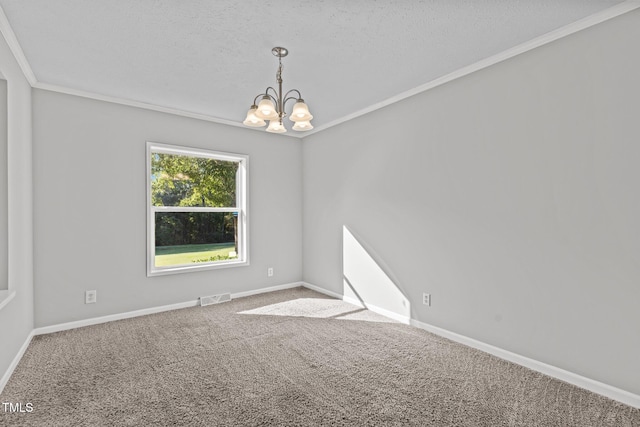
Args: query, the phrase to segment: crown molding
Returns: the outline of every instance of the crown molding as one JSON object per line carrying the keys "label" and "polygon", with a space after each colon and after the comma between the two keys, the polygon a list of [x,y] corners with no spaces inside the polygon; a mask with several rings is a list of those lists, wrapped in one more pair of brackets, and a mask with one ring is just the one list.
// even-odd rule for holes
{"label": "crown molding", "polygon": [[0,32],[4,37],[9,47],[28,82],[32,86],[38,82],[28,62],[11,26],[10,25],[5,13],[0,5]]}
{"label": "crown molding", "polygon": [[629,0],[560,28],[487,58],[462,68],[422,85],[399,94],[343,117],[316,127],[304,136],[308,136],[385,107],[465,76],[534,49],[611,19],[640,8],[640,0]]}
{"label": "crown molding", "polygon": [[46,83],[36,82],[32,88],[44,90],[97,100],[106,102],[113,103],[171,114],[193,118],[201,120],[210,121],[227,125],[240,127],[241,125],[232,121],[216,118],[202,114],[143,102],[117,97],[100,94],[93,92],[85,91],[68,87]]}

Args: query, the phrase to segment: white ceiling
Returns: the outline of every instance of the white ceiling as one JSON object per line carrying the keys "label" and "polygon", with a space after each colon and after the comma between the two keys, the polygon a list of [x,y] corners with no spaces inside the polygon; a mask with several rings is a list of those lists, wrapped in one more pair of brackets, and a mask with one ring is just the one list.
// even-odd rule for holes
{"label": "white ceiling", "polygon": [[284,46],[291,52],[284,60],[284,90],[298,88],[310,107],[316,128],[322,128],[460,69],[619,4],[620,0],[281,0],[244,1],[213,0],[0,0],[0,4],[28,64],[41,87],[52,85],[199,114],[224,121],[241,122],[254,97],[268,86],[274,86],[277,60],[270,51],[273,46]]}

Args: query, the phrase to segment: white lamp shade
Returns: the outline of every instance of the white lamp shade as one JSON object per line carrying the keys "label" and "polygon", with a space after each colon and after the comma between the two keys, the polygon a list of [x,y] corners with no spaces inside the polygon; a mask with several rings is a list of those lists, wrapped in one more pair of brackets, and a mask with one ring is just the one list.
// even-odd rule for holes
{"label": "white lamp shade", "polygon": [[261,119],[270,120],[278,119],[278,115],[275,109],[273,102],[267,97],[263,97],[263,99],[259,102],[258,107],[255,113],[256,116]]}
{"label": "white lamp shade", "polygon": [[286,132],[286,129],[280,119],[276,120],[270,120],[269,125],[266,130],[267,132],[278,133],[282,133]]}
{"label": "white lamp shade", "polygon": [[299,122],[295,122],[294,126],[292,128],[293,130],[298,131],[307,131],[313,129],[313,127],[309,121],[297,121]]}
{"label": "white lamp shade", "polygon": [[243,122],[244,125],[251,127],[261,127],[266,125],[266,122],[262,119],[256,116],[257,107],[255,106],[254,106],[248,110],[247,115],[244,121]]}
{"label": "white lamp shade", "polygon": [[294,106],[290,118],[290,120],[294,122],[307,121],[311,120],[314,117],[310,113],[306,104],[302,101],[298,101]]}

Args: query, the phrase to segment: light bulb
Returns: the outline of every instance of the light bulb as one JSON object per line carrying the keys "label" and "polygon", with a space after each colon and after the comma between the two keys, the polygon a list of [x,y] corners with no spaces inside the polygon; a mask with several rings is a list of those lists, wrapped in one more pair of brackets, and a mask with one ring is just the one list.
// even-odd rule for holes
{"label": "light bulb", "polygon": [[297,121],[299,122],[295,122],[294,126],[292,128],[293,130],[298,131],[307,131],[313,129],[313,127],[309,121]]}
{"label": "light bulb", "polygon": [[294,122],[307,121],[311,120],[314,117],[310,113],[307,106],[302,99],[298,99],[298,100],[294,106],[290,118],[290,120]]}
{"label": "light bulb", "polygon": [[278,115],[276,111],[273,103],[268,96],[264,96],[258,105],[255,114],[258,118],[270,120],[278,119]]}
{"label": "light bulb", "polygon": [[256,105],[252,105],[250,109],[248,110],[247,115],[244,121],[243,122],[244,125],[251,127],[261,127],[266,125],[266,122],[262,119],[256,116],[257,107]]}
{"label": "light bulb", "polygon": [[278,120],[270,120],[269,125],[266,130],[267,132],[278,133],[282,133],[286,132],[286,129],[283,124],[281,119],[276,119]]}

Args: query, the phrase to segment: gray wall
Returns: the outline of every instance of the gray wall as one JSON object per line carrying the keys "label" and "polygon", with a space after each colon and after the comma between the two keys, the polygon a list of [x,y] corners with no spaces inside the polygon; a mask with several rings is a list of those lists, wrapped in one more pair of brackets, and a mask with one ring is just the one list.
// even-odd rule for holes
{"label": "gray wall", "polygon": [[15,298],[0,310],[0,323],[2,330],[0,341],[0,375],[4,374],[33,328],[33,271],[32,179],[31,106],[31,89],[3,37],[0,37],[0,72],[7,83],[7,153],[6,162],[0,168],[1,173],[6,175],[6,193],[0,193],[6,209],[7,233],[4,243],[8,249],[6,274],[10,291],[15,291]]}
{"label": "gray wall", "polygon": [[[640,375],[636,365],[640,355],[640,285],[640,167],[639,131],[640,13],[636,11],[305,139],[304,145],[293,139],[39,90],[33,91],[33,157],[31,139],[31,90],[4,41],[0,39],[0,71],[8,82],[8,151],[7,156],[8,280],[17,297],[0,311],[0,325],[6,325],[0,348],[0,372],[4,372],[33,327],[35,301],[37,327],[190,300],[204,294],[245,291],[304,279],[329,290],[354,295],[387,309],[577,373],[640,394]],[[250,154],[251,265],[247,267],[147,278],[145,272],[145,194],[144,143],[148,140]],[[85,306],[82,293],[87,289],[98,289],[98,304]],[[421,305],[422,291],[433,294],[432,308]],[[274,278],[265,277],[268,266],[276,268]]]}
{"label": "gray wall", "polygon": [[[38,327],[192,300],[199,296],[228,292],[239,292],[299,281],[302,277],[301,244],[301,140],[275,135],[41,90],[34,90],[33,99],[34,150],[35,322]],[[145,144],[147,140],[249,155],[249,188],[250,266],[146,278],[146,241]],[[98,303],[84,305],[84,290],[97,289]],[[275,276],[267,278],[267,267],[274,267]]]}
{"label": "gray wall", "polygon": [[[640,196],[640,81],[640,12],[635,11],[338,126],[305,138],[303,152],[303,276],[305,281],[339,293],[358,294],[366,302],[638,394],[640,390]],[[379,278],[357,273],[373,261],[379,266]],[[432,307],[422,305],[422,292],[432,293]],[[405,314],[401,299],[410,301]]]}

